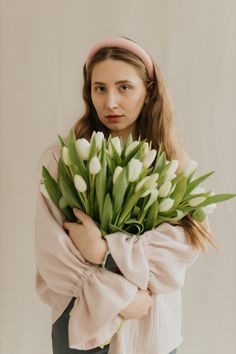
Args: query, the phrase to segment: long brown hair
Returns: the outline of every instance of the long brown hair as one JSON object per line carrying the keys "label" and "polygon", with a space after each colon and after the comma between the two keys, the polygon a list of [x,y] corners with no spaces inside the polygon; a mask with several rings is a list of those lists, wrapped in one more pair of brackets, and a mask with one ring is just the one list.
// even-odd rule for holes
{"label": "long brown hair", "polygon": [[[187,160],[187,156],[179,136],[175,122],[175,116],[167,87],[158,65],[153,62],[154,70],[154,78],[152,81],[148,78],[148,74],[144,64],[134,53],[122,48],[111,47],[100,49],[94,56],[87,69],[85,63],[83,69],[83,77],[84,81],[82,94],[85,104],[85,112],[73,127],[77,139],[82,138],[90,139],[92,135],[93,131],[102,131],[105,137],[109,136],[110,130],[101,123],[98,117],[91,98],[91,77],[94,66],[98,63],[108,59],[121,60],[134,66],[145,84],[149,99],[145,102],[137,120],[136,129],[136,135],[152,143],[153,148],[158,149],[161,143],[163,149],[166,153],[167,159],[177,159],[179,162],[178,172],[180,172],[185,165]],[[206,240],[216,249],[218,249],[213,239],[214,236],[206,224],[195,221],[192,217],[187,215],[177,223],[182,226],[191,245],[205,252],[206,248]],[[124,37],[125,38],[131,40],[130,38]]]}

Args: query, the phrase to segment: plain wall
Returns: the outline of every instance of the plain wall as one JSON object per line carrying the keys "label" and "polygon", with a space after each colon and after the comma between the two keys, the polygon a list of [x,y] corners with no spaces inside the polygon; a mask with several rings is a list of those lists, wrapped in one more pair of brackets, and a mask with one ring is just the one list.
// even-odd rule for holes
{"label": "plain wall", "polygon": [[[236,193],[236,172],[235,163],[236,141],[236,23],[235,19],[236,2],[228,0],[172,0],[146,1],[122,0],[118,1],[40,0],[1,0],[0,7],[0,102],[1,126],[0,134],[1,158],[1,244],[0,271],[1,289],[0,354],[51,354],[50,321],[50,309],[39,300],[34,289],[35,262],[33,244],[36,194],[39,157],[43,150],[56,139],[57,134],[65,135],[80,116],[84,108],[81,96],[82,68],[89,48],[97,41],[109,36],[120,35],[131,37],[146,48],[160,67],[170,92],[189,158],[199,161],[199,175],[212,170],[216,171],[207,184],[218,193]],[[236,199],[220,204],[210,218],[210,223],[220,249],[218,253],[210,247],[207,255],[203,256],[188,270],[183,291],[183,343],[179,349],[178,354],[209,354],[236,353],[235,335],[236,331],[236,225],[235,221]]]}

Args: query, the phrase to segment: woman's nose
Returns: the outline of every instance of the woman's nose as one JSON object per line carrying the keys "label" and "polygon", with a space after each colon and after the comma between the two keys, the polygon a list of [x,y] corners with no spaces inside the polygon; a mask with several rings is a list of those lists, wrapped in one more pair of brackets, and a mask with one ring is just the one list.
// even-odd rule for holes
{"label": "woman's nose", "polygon": [[107,95],[106,100],[106,104],[107,108],[112,108],[112,109],[118,106],[118,98],[116,93],[114,92],[108,92]]}

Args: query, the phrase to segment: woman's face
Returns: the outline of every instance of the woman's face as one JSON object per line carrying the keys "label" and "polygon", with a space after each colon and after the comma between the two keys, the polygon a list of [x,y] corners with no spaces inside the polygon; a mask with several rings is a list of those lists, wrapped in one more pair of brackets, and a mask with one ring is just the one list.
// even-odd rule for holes
{"label": "woman's face", "polygon": [[[112,136],[121,136],[124,142],[130,133],[134,133],[137,119],[145,101],[147,91],[144,83],[133,65],[120,60],[107,59],[107,60],[96,64],[92,70],[91,83],[91,98],[99,119],[111,132]],[[112,117],[116,115],[120,117]]]}

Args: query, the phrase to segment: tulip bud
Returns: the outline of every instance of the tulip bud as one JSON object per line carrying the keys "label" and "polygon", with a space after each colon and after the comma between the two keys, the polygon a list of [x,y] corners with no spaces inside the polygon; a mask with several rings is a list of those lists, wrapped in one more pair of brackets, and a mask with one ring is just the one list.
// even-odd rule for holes
{"label": "tulip bud", "polygon": [[88,140],[84,138],[80,138],[82,139],[77,139],[76,143],[76,147],[78,155],[81,159],[82,160],[87,160],[89,159],[90,149],[91,146]]}
{"label": "tulip bud", "polygon": [[149,154],[144,157],[143,164],[145,168],[147,168],[151,165],[154,160],[156,156],[157,152],[155,149],[152,149]]}
{"label": "tulip bud", "polygon": [[128,180],[129,182],[133,182],[137,180],[142,170],[142,162],[139,160],[134,158],[132,159],[131,159],[128,165]]}
{"label": "tulip bud", "polygon": [[45,184],[43,183],[41,183],[40,188],[40,190],[44,197],[50,200],[51,199],[46,188]]}
{"label": "tulip bud", "polygon": [[199,197],[194,198],[190,200],[189,200],[188,204],[193,207],[198,205],[202,203],[206,200],[206,197],[201,196]]}
{"label": "tulip bud", "polygon": [[82,193],[86,191],[87,189],[87,185],[85,181],[82,176],[78,175],[75,175],[74,178],[74,184],[78,192],[82,192]]}
{"label": "tulip bud", "polygon": [[167,180],[167,181],[164,182],[159,189],[159,196],[162,198],[168,197],[167,196],[169,193],[172,187],[172,183],[171,182]]}
{"label": "tulip bud", "polygon": [[96,133],[95,140],[96,140],[96,144],[98,151],[100,151],[102,146],[102,142],[104,138],[104,133],[99,131]]}
{"label": "tulip bud", "polygon": [[194,195],[195,194],[200,194],[205,193],[205,189],[202,187],[198,186],[194,188],[194,189],[189,193]]}
{"label": "tulip bud", "polygon": [[155,174],[150,175],[148,179],[145,183],[145,186],[149,187],[147,188],[152,188],[152,187],[155,183],[157,180],[159,176],[159,174],[157,173],[153,173]]}
{"label": "tulip bud", "polygon": [[62,149],[62,156],[64,163],[68,166],[72,165],[71,164],[70,158],[69,155],[69,151],[67,147],[65,145]]}
{"label": "tulip bud", "polygon": [[142,180],[138,182],[135,188],[135,193],[136,193],[143,187],[144,183],[148,180],[149,176],[147,176],[142,179]]}
{"label": "tulip bud", "polygon": [[160,203],[159,206],[159,210],[160,212],[164,212],[170,210],[172,207],[174,203],[174,200],[170,198],[165,198],[167,199],[163,199]]}
{"label": "tulip bud", "polygon": [[148,142],[144,142],[143,144],[144,148],[144,156],[148,155],[150,152],[150,150]]}
{"label": "tulip bud", "polygon": [[141,198],[145,197],[150,194],[155,190],[158,192],[155,188],[157,187],[157,183],[156,183],[151,187],[153,188],[149,188],[149,189],[145,191],[141,197]]}
{"label": "tulip bud", "polygon": [[176,177],[176,174],[175,173],[178,167],[179,163],[179,161],[177,160],[173,160],[169,163],[169,167],[166,173],[165,180],[171,180]]}
{"label": "tulip bud", "polygon": [[113,178],[113,183],[114,185],[116,181],[121,172],[122,172],[123,168],[121,166],[117,166],[114,171]]}
{"label": "tulip bud", "polygon": [[143,186],[148,189],[153,187],[159,176],[159,174],[157,173],[154,174],[149,176],[144,177],[141,181],[138,182],[135,188],[135,193],[137,193]]}
{"label": "tulip bud", "polygon": [[93,156],[89,162],[89,172],[94,175],[95,175],[99,172],[101,168],[101,164],[99,158],[97,156]]}
{"label": "tulip bud", "polygon": [[138,141],[134,141],[130,143],[127,148],[125,154],[125,158],[136,146],[140,143]]}
{"label": "tulip bud", "polygon": [[121,155],[122,150],[120,138],[118,137],[113,137],[110,142],[108,149],[108,152],[111,157],[113,156],[112,147],[111,145],[112,143],[115,148],[118,154]]}
{"label": "tulip bud", "polygon": [[183,173],[185,177],[189,177],[196,169],[198,165],[198,163],[197,162],[193,160],[189,160],[185,168],[184,169]]}

